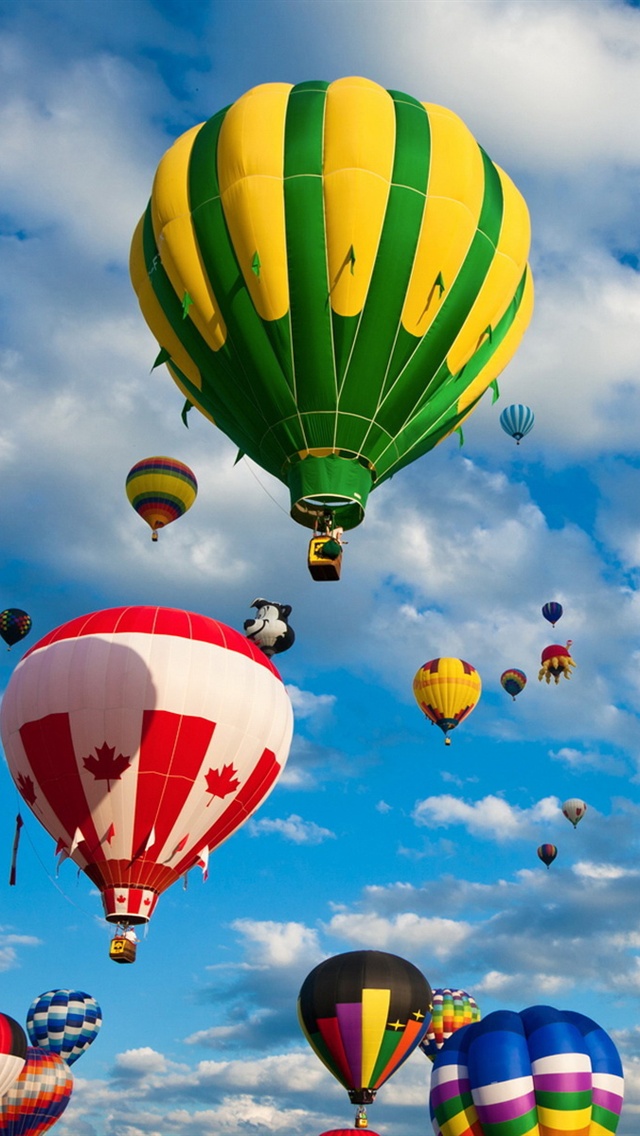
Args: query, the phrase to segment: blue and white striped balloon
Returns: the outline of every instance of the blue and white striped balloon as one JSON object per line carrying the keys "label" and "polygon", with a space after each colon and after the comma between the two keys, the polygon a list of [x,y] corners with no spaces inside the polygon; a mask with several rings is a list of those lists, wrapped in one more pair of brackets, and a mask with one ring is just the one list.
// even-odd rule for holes
{"label": "blue and white striped balloon", "polygon": [[516,440],[518,444],[523,437],[532,429],[535,417],[533,411],[528,407],[522,404],[512,404],[504,409],[500,416],[500,423],[504,431]]}
{"label": "blue and white striped balloon", "polygon": [[102,1013],[99,1005],[93,997],[81,991],[64,989],[59,989],[44,993],[33,1001],[27,1014],[27,1030],[33,1046],[60,1055],[67,1065],[73,1064],[93,1041],[102,1024]]}

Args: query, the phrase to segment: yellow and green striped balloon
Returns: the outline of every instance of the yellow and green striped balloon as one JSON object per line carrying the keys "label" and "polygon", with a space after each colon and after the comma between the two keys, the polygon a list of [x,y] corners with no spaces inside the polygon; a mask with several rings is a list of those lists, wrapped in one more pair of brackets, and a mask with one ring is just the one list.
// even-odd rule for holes
{"label": "yellow and green striped balloon", "polygon": [[159,163],[149,204],[136,230],[131,250],[131,277],[145,318],[160,345],[159,356],[188,400],[233,440],[240,449],[290,488],[292,518],[311,528],[326,508],[346,530],[361,522],[370,490],[433,447],[461,424],[516,351],[532,313],[533,287],[529,265],[530,225],[526,203],[507,175],[491,161],[456,114],[360,77],[334,81],[260,85],[178,139]]}

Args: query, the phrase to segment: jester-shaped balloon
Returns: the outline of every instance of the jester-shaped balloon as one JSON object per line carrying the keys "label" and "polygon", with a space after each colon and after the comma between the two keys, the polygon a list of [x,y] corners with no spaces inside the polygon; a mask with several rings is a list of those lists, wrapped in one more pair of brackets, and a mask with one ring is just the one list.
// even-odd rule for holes
{"label": "jester-shaped balloon", "polygon": [[580,1013],[536,1005],[518,1013],[501,1009],[455,1033],[437,1054],[432,1073],[430,1107],[435,1136],[521,1136],[532,1133],[560,1133],[564,1136],[607,1136],[616,1132],[623,1101],[623,1075],[621,1062],[613,1041],[597,1023]]}
{"label": "jester-shaped balloon", "polygon": [[32,1002],[27,1015],[27,1028],[32,1045],[47,1051],[61,1055],[68,1065],[73,1064],[92,1043],[102,1025],[102,1013],[96,999],[80,990],[56,989],[42,994]]}
{"label": "jester-shaped balloon", "polygon": [[312,529],[328,508],[343,530],[362,522],[370,490],[428,451],[460,425],[514,354],[532,315],[533,287],[529,265],[530,224],[526,204],[508,176],[490,160],[461,120],[449,110],[356,76],[330,82],[272,83],[254,87],[232,104],[179,137],[159,163],[148,208],[132,237],[131,276],[143,315],[160,346],[159,357],[186,398],[250,457],[289,488],[292,518]]}
{"label": "jester-shaped balloon", "polygon": [[433,1000],[432,1019],[424,1038],[420,1043],[420,1048],[433,1061],[446,1040],[455,1032],[462,1027],[480,1019],[480,1010],[474,998],[462,989],[435,988],[433,992]]}
{"label": "jester-shaped balloon", "polygon": [[568,640],[565,646],[558,644],[552,644],[543,649],[541,656],[541,666],[538,676],[539,681],[544,679],[548,685],[553,677],[557,685],[562,674],[568,680],[571,676],[571,671],[576,665],[569,651],[573,641]]}
{"label": "jester-shaped balloon", "polygon": [[46,1052],[38,1047],[27,1047],[25,1065],[17,1078],[0,1099],[0,1136],[38,1136],[52,1126],[65,1110],[71,1097],[73,1086],[73,1076],[66,1062],[58,1054]]}
{"label": "jester-shaped balloon", "polygon": [[371,1103],[380,1087],[406,1059],[423,1038],[430,1020],[432,995],[430,986],[423,974],[411,963],[395,955],[371,950],[361,950],[338,955],[324,961],[307,976],[301,988],[298,1001],[298,1016],[302,1030],[315,1053],[348,1092],[352,1103],[363,1105]]}

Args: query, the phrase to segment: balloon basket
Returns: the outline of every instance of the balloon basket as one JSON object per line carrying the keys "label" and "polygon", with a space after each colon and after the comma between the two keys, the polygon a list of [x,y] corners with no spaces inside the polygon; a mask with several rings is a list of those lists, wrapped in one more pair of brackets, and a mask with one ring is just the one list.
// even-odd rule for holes
{"label": "balloon basket", "polygon": [[324,546],[329,542],[330,538],[326,536],[314,536],[310,541],[308,553],[308,565],[310,574],[314,580],[324,581],[339,580],[341,571],[342,553],[333,559],[323,555]]}
{"label": "balloon basket", "polygon": [[136,943],[123,936],[115,936],[110,943],[109,956],[112,960],[118,963],[134,963],[136,959]]}

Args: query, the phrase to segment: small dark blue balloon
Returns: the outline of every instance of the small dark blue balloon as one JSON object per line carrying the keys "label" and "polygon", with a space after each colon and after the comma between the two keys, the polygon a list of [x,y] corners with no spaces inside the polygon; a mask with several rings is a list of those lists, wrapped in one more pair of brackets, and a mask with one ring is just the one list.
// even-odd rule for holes
{"label": "small dark blue balloon", "polygon": [[563,608],[561,604],[557,602],[549,602],[544,604],[541,610],[544,618],[554,626],[561,617],[563,613]]}

